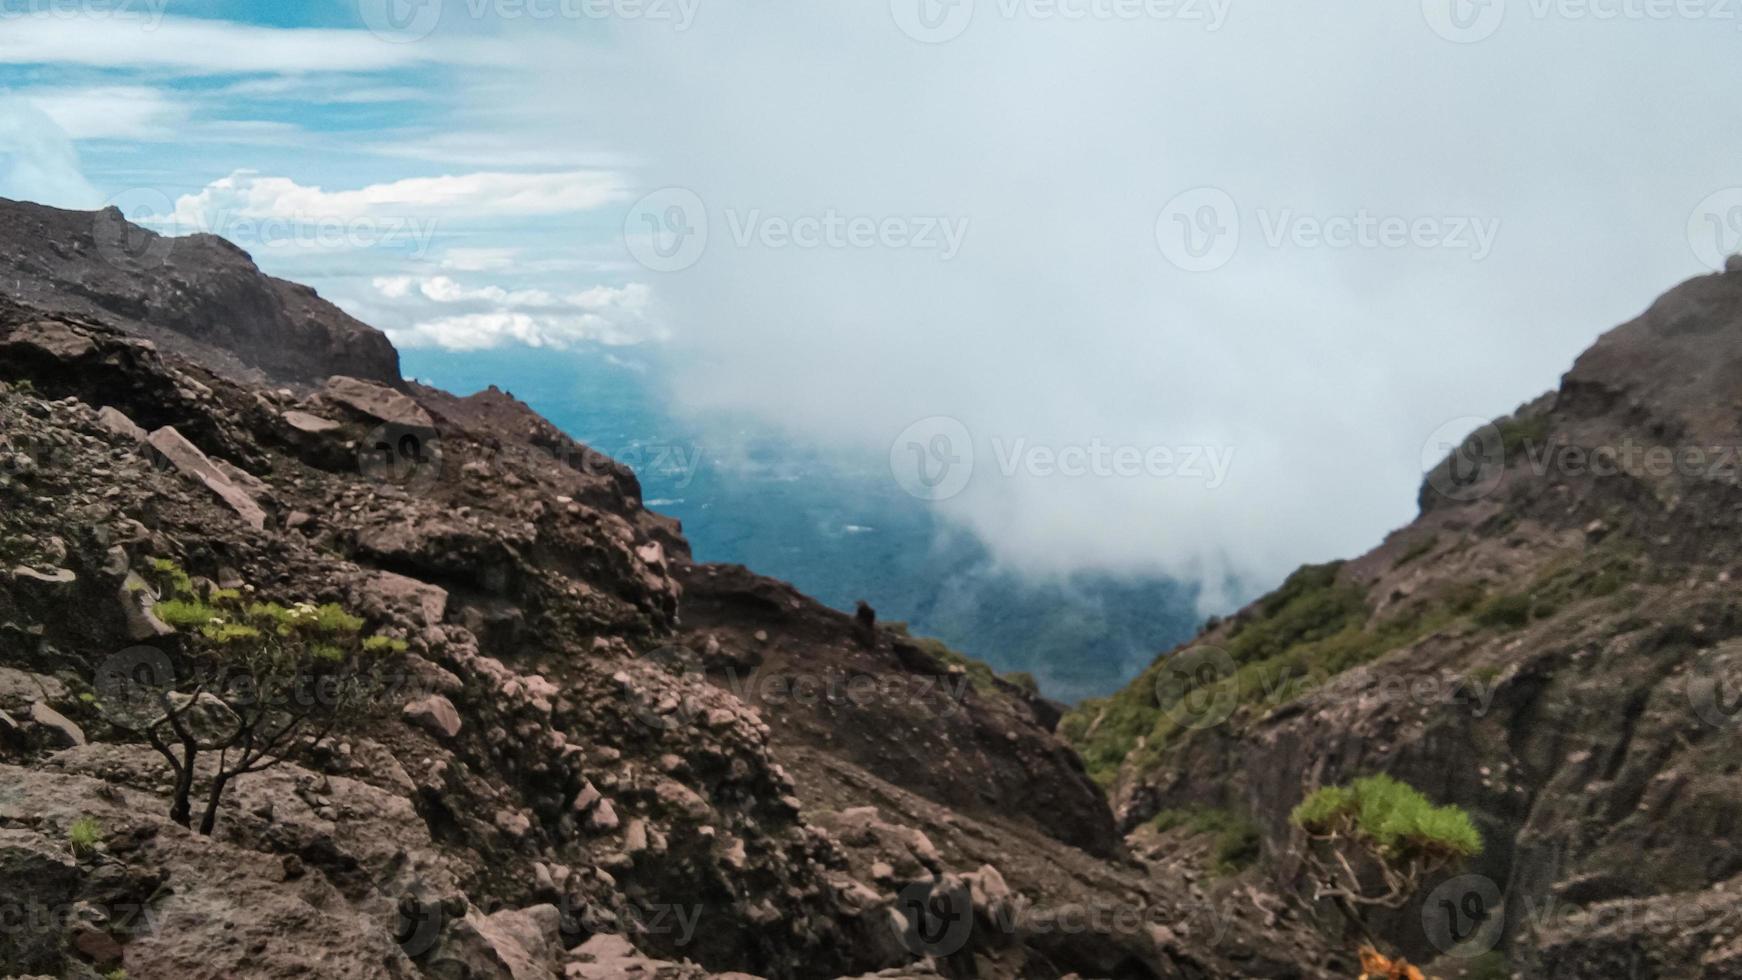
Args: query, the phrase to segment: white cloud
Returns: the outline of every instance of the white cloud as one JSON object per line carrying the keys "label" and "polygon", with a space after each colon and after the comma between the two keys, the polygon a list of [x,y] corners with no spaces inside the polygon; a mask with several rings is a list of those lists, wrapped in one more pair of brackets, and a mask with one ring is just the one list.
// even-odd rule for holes
{"label": "white cloud", "polygon": [[426,102],[435,98],[434,93],[421,89],[399,86],[385,86],[370,84],[368,75],[330,74],[311,76],[298,74],[246,79],[226,85],[215,94],[221,99],[254,99],[337,105],[342,104],[355,105],[400,102]]}
{"label": "white cloud", "polygon": [[516,263],[521,249],[515,248],[470,248],[456,247],[445,250],[440,263],[442,268],[462,272],[480,272],[506,269]]}
{"label": "white cloud", "polygon": [[68,136],[49,115],[27,101],[13,97],[0,98],[0,196],[68,208],[94,209],[102,204],[102,196],[83,175],[77,154]]}
{"label": "white cloud", "polygon": [[107,139],[159,142],[178,139],[185,134],[184,126],[191,112],[190,105],[156,89],[139,86],[103,86],[71,89],[27,89],[14,93],[41,109],[72,140]]}
{"label": "white cloud", "polygon": [[518,57],[516,48],[490,39],[431,37],[416,43],[388,43],[364,30],[286,29],[191,18],[93,20],[44,14],[6,19],[0,34],[0,64],[40,65],[53,64],[104,68],[163,69],[190,75],[207,75],[377,71],[423,64],[503,65]]}
{"label": "white cloud", "polygon": [[485,349],[517,344],[538,347],[564,348],[583,343],[624,346],[665,339],[665,333],[652,318],[651,289],[637,282],[619,287],[596,287],[563,296],[537,289],[506,289],[495,285],[467,286],[449,277],[379,276],[371,281],[373,295],[339,300],[353,314],[384,329],[395,343],[405,348],[434,347],[459,351]]}
{"label": "white cloud", "polygon": [[[1436,37],[1413,3],[1325,11],[1284,0],[1253,0],[1213,33],[1186,22],[1098,23],[1028,15],[1044,5],[979,5],[968,32],[947,44],[918,44],[896,29],[886,4],[715,7],[684,34],[624,29],[617,59],[598,69],[579,57],[543,64],[541,120],[505,119],[500,146],[550,150],[589,138],[640,152],[639,188],[687,187],[706,203],[710,239],[698,264],[656,280],[680,375],[670,388],[698,419],[746,412],[801,439],[881,455],[916,418],[955,415],[976,436],[975,480],[944,508],[1013,566],[1036,571],[1143,571],[1260,585],[1300,562],[1358,553],[1414,513],[1423,443],[1447,419],[1501,414],[1550,386],[1589,340],[1698,268],[1684,235],[1689,212],[1712,191],[1733,184],[1742,130],[1712,125],[1709,79],[1735,77],[1734,40],[1699,23],[1572,23],[1518,12],[1496,38],[1464,46]],[[1236,453],[1227,482],[1001,476],[992,438],[1046,445],[1218,446]],[[729,213],[794,219],[831,210],[847,215],[968,218],[971,231],[954,261],[916,250],[771,248],[735,241]],[[1445,249],[1272,246],[1258,212],[1329,217],[1365,210],[1408,218],[1471,215],[1500,221],[1493,252],[1481,260]],[[1174,195],[1207,184],[1232,194],[1244,238],[1225,268],[1193,274],[1171,264],[1157,246],[1156,221]],[[1548,58],[1558,65],[1553,85],[1518,87]],[[576,89],[612,92],[608,101],[553,98]],[[1670,51],[1680,71],[1651,72]]]}
{"label": "white cloud", "polygon": [[273,219],[309,222],[422,217],[426,218],[489,219],[567,214],[596,209],[621,198],[623,190],[620,177],[604,171],[570,171],[549,173],[479,173],[407,179],[350,190],[331,191],[301,184],[290,178],[239,172],[211,183],[196,194],[184,195],[176,203],[176,219],[185,225],[220,229],[225,221]]}

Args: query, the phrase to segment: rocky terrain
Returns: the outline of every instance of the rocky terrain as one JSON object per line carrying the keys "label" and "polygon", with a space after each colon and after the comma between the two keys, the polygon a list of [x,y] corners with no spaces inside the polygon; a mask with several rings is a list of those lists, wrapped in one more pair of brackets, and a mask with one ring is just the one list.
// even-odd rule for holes
{"label": "rocky terrain", "polygon": [[[1384,935],[1443,976],[1680,980],[1742,977],[1742,938],[1735,895],[1742,890],[1742,753],[1734,692],[1742,659],[1742,612],[1735,583],[1742,501],[1742,267],[1683,283],[1580,356],[1558,389],[1475,433],[1425,479],[1419,518],[1358,559],[1300,570],[1281,588],[1164,656],[1118,696],[1082,705],[1062,726],[1111,795],[1122,831],[1185,822],[1211,812],[1250,826],[1259,859],[1247,875],[1284,894],[1298,887],[1300,844],[1288,815],[1311,789],[1386,772],[1474,815],[1488,846],[1465,873],[1384,922]],[[1474,910],[1489,924],[1456,920]],[[1476,930],[1474,946],[1451,943]]]}
{"label": "rocky terrain", "polygon": [[[1440,978],[1742,978],[1736,685],[1742,630],[1733,584],[1742,515],[1742,269],[1686,282],[1581,356],[1559,388],[1454,446],[1422,485],[1420,518],[1360,558],[1303,568],[1280,588],[1157,661],[1122,693],[1070,709],[902,627],[836,611],[749,569],[696,563],[676,522],[645,509],[634,472],[570,439],[503,390],[460,397],[403,380],[387,339],[216,238],[161,239],[118,218],[0,201],[0,975],[67,977],[806,978],[1350,978],[1360,970],[1333,917],[1302,897],[1302,845],[1288,814],[1313,789],[1385,772],[1472,814],[1486,848],[1373,925],[1386,941]],[[202,791],[222,769],[210,750],[183,775],[122,714],[117,677],[174,675],[216,624],[186,615],[189,596],[329,607],[378,642],[384,681],[329,730],[305,731],[222,793],[210,835],[170,812],[183,781]],[[204,720],[186,738],[202,747],[227,717],[196,692],[182,694]]]}
{"label": "rocky terrain", "polygon": [[[746,569],[695,564],[676,523],[644,509],[634,473],[568,438],[508,394],[494,389],[463,398],[401,380],[387,340],[302,288],[262,276],[242,252],[214,238],[162,239],[117,218],[0,202],[0,975],[72,977],[819,978],[869,976],[1194,978],[1349,976],[1349,964],[1295,911],[1247,880],[1210,876],[1187,844],[1130,846],[1076,753],[1053,733],[1060,707],[929,640],[832,610]],[[289,738],[273,766],[239,776],[221,796],[210,835],[171,817],[180,775],[123,715],[120,683],[166,683],[214,628],[186,611],[224,596],[356,618],[383,651],[384,682],[332,728]],[[203,720],[185,739],[205,750],[185,777],[201,791],[225,762],[212,750],[235,719],[203,688],[181,694]]]}

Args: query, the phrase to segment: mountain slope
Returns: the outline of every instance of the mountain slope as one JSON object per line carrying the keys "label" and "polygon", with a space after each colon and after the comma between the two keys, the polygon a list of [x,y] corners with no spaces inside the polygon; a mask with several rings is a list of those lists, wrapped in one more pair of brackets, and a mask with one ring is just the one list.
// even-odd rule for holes
{"label": "mountain slope", "polygon": [[[174,243],[168,266],[84,255],[93,216],[0,203],[0,227],[34,221],[44,240],[11,246],[11,262],[36,278],[0,292],[0,892],[41,899],[29,928],[0,930],[0,973],[183,978],[286,975],[513,978],[680,976],[834,977],[888,969],[887,976],[1321,977],[1319,945],[1301,924],[1127,857],[1107,807],[1033,695],[900,632],[859,623],[743,569],[694,566],[676,523],[645,510],[632,472],[576,443],[500,390],[462,398],[399,379],[387,357],[361,364],[345,351],[392,349],[354,320],[296,329],[301,298],[217,242]],[[333,604],[390,647],[391,683],[332,730],[287,741],[281,764],[235,779],[207,837],[170,818],[176,772],[117,715],[116,675],[147,686],[187,667],[209,620],[199,603],[243,596],[282,603]],[[208,703],[199,714],[219,732],[188,736],[217,744],[226,716]],[[215,294],[258,296],[259,310],[210,304]],[[285,360],[270,360],[257,344],[283,328]],[[210,750],[191,778],[202,792],[214,773]]]}
{"label": "mountain slope", "polygon": [[[1519,974],[1536,977],[1728,978],[1742,976],[1742,949],[1720,908],[1742,883],[1742,852],[1732,834],[1742,814],[1735,680],[1742,663],[1742,607],[1734,577],[1742,515],[1742,272],[1695,278],[1664,295],[1642,316],[1607,333],[1577,361],[1557,390],[1473,435],[1425,478],[1419,518],[1358,559],[1300,570],[1281,588],[1164,656],[1120,694],[1081,706],[1061,727],[1112,793],[1122,827],[1133,828],[1164,810],[1219,807],[1250,815],[1261,829],[1270,877],[1285,890],[1295,885],[1300,845],[1287,814],[1314,788],[1384,771],[1473,813],[1489,846],[1471,867],[1505,903],[1499,947]],[[1438,955],[1439,893],[1385,921],[1384,932],[1418,959]]]}
{"label": "mountain slope", "polygon": [[309,383],[337,373],[391,384],[399,381],[398,356],[386,337],[320,298],[308,287],[263,275],[245,252],[219,236],[203,234],[169,238],[127,222],[116,208],[94,213],[62,210],[23,202],[5,202],[0,213],[0,278],[7,295],[42,309],[100,317],[229,376]]}

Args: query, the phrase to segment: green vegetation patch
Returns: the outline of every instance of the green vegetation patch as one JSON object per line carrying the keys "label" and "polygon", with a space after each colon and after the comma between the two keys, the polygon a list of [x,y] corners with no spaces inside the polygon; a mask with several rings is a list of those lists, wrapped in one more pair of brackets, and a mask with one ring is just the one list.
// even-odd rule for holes
{"label": "green vegetation patch", "polygon": [[1478,855],[1483,847],[1482,837],[1467,813],[1457,806],[1436,806],[1410,786],[1388,776],[1378,775],[1357,780],[1348,786],[1321,788],[1305,799],[1291,814],[1292,822],[1314,836],[1334,835],[1363,841],[1387,858],[1400,859],[1429,855],[1462,858]]}
{"label": "green vegetation patch", "polygon": [[[1235,673],[1206,689],[1192,692],[1194,696],[1225,701],[1231,696],[1237,714],[1259,705],[1265,710],[1291,699],[1319,679],[1385,653],[1415,630],[1367,629],[1369,615],[1361,589],[1336,582],[1342,563],[1303,566],[1230,627],[1230,637],[1220,646],[1236,667]],[[1143,765],[1154,763],[1182,732],[1172,704],[1162,704],[1159,689],[1167,659],[1163,655],[1129,686],[1108,698],[1086,701],[1062,720],[1060,733],[1077,747],[1092,777],[1105,786],[1114,779],[1121,763],[1136,750]]]}
{"label": "green vegetation patch", "polygon": [[1246,816],[1227,809],[1204,808],[1163,810],[1151,821],[1158,831],[1165,832],[1182,828],[1195,835],[1213,835],[1214,839],[1210,868],[1216,874],[1225,876],[1235,874],[1256,864],[1262,853],[1262,836],[1259,826]]}
{"label": "green vegetation patch", "polygon": [[82,816],[68,826],[67,835],[68,842],[75,855],[83,857],[93,853],[102,841],[104,836],[100,823],[90,816]]}

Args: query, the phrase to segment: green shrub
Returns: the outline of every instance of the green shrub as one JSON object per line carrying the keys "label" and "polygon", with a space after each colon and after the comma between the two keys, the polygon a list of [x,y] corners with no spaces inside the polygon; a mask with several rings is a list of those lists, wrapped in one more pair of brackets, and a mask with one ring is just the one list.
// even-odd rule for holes
{"label": "green shrub", "polygon": [[1532,599],[1527,593],[1496,596],[1483,604],[1475,612],[1475,620],[1479,625],[1490,628],[1509,629],[1521,628],[1529,622],[1532,614]]}
{"label": "green shrub", "polygon": [[76,856],[86,856],[94,852],[103,839],[103,833],[100,823],[90,816],[83,816],[74,821],[67,829],[68,842]]}
{"label": "green shrub", "polygon": [[149,568],[151,575],[159,586],[162,594],[170,597],[191,596],[194,590],[190,576],[172,559],[159,558],[152,561]]}
{"label": "green shrub", "polygon": [[[147,741],[168,762],[175,777],[170,819],[192,829],[191,798],[199,753],[216,754],[219,764],[210,784],[199,832],[210,835],[226,785],[233,779],[271,766],[303,738],[321,739],[338,721],[365,708],[384,681],[384,654],[405,652],[406,642],[392,637],[362,635],[364,620],[336,604],[244,602],[245,589],[213,588],[196,582],[173,561],[158,558],[146,570],[163,599],[154,606],[158,617],[182,636],[175,675],[155,684],[143,682],[106,705],[108,722]],[[230,710],[230,730],[215,742],[198,742],[187,733],[188,714],[201,697],[221,700]],[[164,697],[171,690],[185,697],[175,702]]]}
{"label": "green shrub", "polygon": [[179,630],[204,629],[222,618],[216,608],[197,599],[185,598],[175,598],[161,601],[155,604],[153,611],[162,622]]}
{"label": "green shrub", "polygon": [[1227,828],[1218,834],[1213,855],[1214,870],[1221,874],[1233,874],[1255,865],[1262,854],[1262,839],[1259,827],[1250,821],[1245,820]]}
{"label": "green shrub", "polygon": [[[1244,675],[1224,682],[1236,684],[1244,699],[1256,691],[1267,696],[1292,677],[1294,649],[1348,631],[1359,632],[1368,615],[1360,589],[1336,582],[1342,562],[1297,568],[1279,588],[1259,601],[1256,607],[1229,625],[1229,636],[1220,644]],[[1084,701],[1061,721],[1060,733],[1078,749],[1092,778],[1105,787],[1116,778],[1119,767],[1143,741],[1146,760],[1159,758],[1169,739],[1178,735],[1171,705],[1159,704],[1157,689],[1168,654],[1161,655],[1131,684],[1108,698]]]}
{"label": "green shrub", "polygon": [[1435,806],[1419,792],[1390,776],[1379,775],[1361,779],[1346,787],[1324,787],[1308,797],[1290,814],[1293,822],[1311,835],[1349,838],[1368,843],[1376,853],[1388,859],[1434,856],[1465,858],[1481,853],[1483,842],[1467,812],[1455,806]]}

